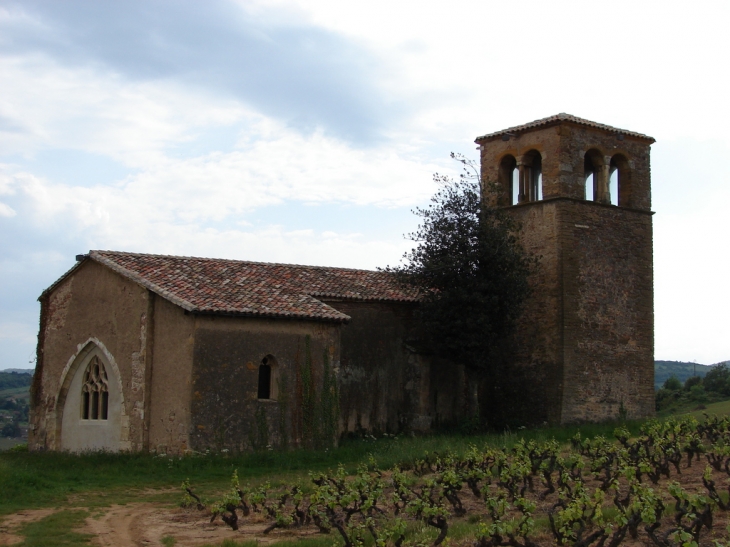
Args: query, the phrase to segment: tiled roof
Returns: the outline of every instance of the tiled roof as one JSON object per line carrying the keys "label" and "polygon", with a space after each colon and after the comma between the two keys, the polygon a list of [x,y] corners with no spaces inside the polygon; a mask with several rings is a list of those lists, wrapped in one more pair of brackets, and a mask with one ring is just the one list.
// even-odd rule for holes
{"label": "tiled roof", "polygon": [[562,122],[567,122],[604,130],[612,133],[621,134],[648,141],[655,142],[653,138],[643,134],[618,128],[584,119],[564,113],[558,114],[521,125],[505,129],[492,133],[477,137],[476,142],[500,136],[506,133],[518,133],[551,125],[556,125]]}
{"label": "tiled roof", "polygon": [[365,270],[253,262],[231,260],[104,251],[90,251],[88,257],[154,292],[190,312],[267,317],[280,317],[310,319],[344,322],[351,318],[320,301],[327,298],[366,301],[416,302],[416,294],[401,287],[390,273]]}

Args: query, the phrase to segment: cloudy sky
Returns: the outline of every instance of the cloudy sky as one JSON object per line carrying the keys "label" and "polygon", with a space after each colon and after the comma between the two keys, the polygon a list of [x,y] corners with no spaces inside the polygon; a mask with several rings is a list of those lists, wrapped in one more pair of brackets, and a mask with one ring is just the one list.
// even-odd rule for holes
{"label": "cloudy sky", "polygon": [[478,135],[562,112],[648,134],[658,139],[652,148],[655,270],[656,358],[712,364],[730,358],[729,226],[730,74],[728,70],[730,3],[723,1],[454,1],[449,2],[288,0],[260,1],[212,0],[0,1],[0,368],[31,368],[38,325],[38,294],[74,264],[74,256],[91,248],[367,268],[396,263],[410,244],[402,236],[418,224],[410,209],[426,202],[434,190],[431,173],[456,171],[447,156],[452,150],[477,158],[473,139]]}

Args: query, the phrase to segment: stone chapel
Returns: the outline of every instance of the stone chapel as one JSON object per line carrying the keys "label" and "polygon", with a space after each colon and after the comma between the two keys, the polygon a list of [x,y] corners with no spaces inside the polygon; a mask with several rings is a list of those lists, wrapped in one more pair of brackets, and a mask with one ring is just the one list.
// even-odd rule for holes
{"label": "stone chapel", "polygon": [[[30,450],[126,450],[171,453],[210,449],[244,450],[328,445],[345,434],[419,432],[463,420],[466,395],[465,364],[438,362],[413,350],[410,330],[419,298],[396,283],[387,272],[108,251],[92,251],[76,257],[76,264],[42,294],[36,370],[31,391]],[[513,353],[503,365],[521,373],[529,399],[531,423],[559,424],[653,415],[653,289],[650,136],[560,114],[479,137],[483,200],[518,218],[523,247],[541,258],[531,282],[533,290],[518,327]]]}

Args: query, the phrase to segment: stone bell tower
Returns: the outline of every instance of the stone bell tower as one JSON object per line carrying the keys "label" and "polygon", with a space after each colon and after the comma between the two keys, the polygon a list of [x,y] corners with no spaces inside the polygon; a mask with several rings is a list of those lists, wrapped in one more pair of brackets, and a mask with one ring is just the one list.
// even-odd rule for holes
{"label": "stone bell tower", "polygon": [[560,114],[476,138],[480,149],[483,199],[492,205],[505,208],[521,224],[521,240],[526,250],[542,258],[531,282],[533,290],[519,325],[515,347],[507,367],[516,367],[530,383],[526,386],[533,422],[547,421],[553,424],[651,416],[654,412],[653,294],[652,220],[650,178],[650,147],[654,138],[564,114]]}

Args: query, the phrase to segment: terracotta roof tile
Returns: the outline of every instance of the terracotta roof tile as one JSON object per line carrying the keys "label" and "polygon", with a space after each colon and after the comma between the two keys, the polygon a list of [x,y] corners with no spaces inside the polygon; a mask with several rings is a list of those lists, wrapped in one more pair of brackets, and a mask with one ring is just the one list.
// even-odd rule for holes
{"label": "terracotta roof tile", "polygon": [[399,286],[391,274],[375,271],[230,260],[103,251],[90,251],[89,258],[144,286],[190,312],[272,317],[284,317],[335,321],[339,322],[348,321],[349,317],[324,303],[318,298],[330,298],[367,301],[417,302],[416,294]]}
{"label": "terracotta roof tile", "polygon": [[604,130],[613,133],[625,135],[648,141],[655,142],[653,138],[643,134],[618,128],[588,120],[564,113],[551,116],[521,125],[512,127],[478,137],[477,136],[476,142],[489,139],[500,136],[506,133],[518,133],[551,125],[556,125],[562,122],[567,122]]}

